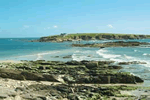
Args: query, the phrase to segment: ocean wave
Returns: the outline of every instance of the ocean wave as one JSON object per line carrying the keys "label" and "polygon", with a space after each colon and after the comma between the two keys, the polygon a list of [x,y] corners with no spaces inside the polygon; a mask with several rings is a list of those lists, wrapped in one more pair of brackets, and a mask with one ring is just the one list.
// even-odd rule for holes
{"label": "ocean wave", "polygon": [[129,56],[128,57],[125,53],[124,56],[124,57],[129,60],[132,59],[132,60],[136,58]]}
{"label": "ocean wave", "polygon": [[80,61],[85,60],[86,56],[79,55],[75,54],[73,54],[72,57],[72,59],[76,61]]}
{"label": "ocean wave", "polygon": [[37,54],[37,56],[36,60],[42,60],[43,58],[44,57],[40,54]]}
{"label": "ocean wave", "polygon": [[121,59],[111,58],[110,60],[117,62],[124,62],[126,60]]}
{"label": "ocean wave", "polygon": [[109,54],[108,55],[108,51],[103,49],[101,49],[96,52],[96,53],[100,55],[98,56],[102,56],[104,58],[110,58],[108,59],[114,58],[121,57],[121,55]]}
{"label": "ocean wave", "polygon": [[76,53],[81,52],[78,50],[76,51],[74,52]]}
{"label": "ocean wave", "polygon": [[47,51],[49,52],[44,52],[35,54],[27,55],[19,56],[16,58],[25,58],[32,57],[36,57],[35,61],[36,60],[40,60],[43,59],[43,56],[46,55],[57,53],[61,52],[59,51]]}
{"label": "ocean wave", "polygon": [[145,53],[142,55],[146,56],[150,56],[150,54]]}
{"label": "ocean wave", "polygon": [[137,52],[137,50],[134,50],[134,52]]}

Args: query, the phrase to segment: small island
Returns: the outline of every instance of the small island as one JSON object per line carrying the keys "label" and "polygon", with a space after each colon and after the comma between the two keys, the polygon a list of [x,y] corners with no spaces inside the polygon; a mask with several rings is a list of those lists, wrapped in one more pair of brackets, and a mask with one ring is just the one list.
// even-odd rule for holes
{"label": "small island", "polygon": [[[61,33],[60,35],[56,35],[52,36],[42,37],[38,40],[36,41],[41,42],[58,42],[73,41],[79,41],[86,40],[84,41],[95,40],[106,40],[104,39],[109,40],[119,40],[126,39],[124,40],[133,39],[146,39],[150,38],[150,35],[143,35],[127,34],[117,34],[113,33],[115,34],[109,33],[77,33],[73,34]],[[32,42],[34,42],[33,40]]]}

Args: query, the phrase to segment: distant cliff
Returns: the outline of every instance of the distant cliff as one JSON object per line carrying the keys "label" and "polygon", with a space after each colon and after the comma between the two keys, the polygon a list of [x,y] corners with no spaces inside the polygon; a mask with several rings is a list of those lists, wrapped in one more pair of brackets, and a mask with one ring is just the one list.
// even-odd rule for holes
{"label": "distant cliff", "polygon": [[59,42],[70,41],[74,41],[89,40],[102,40],[106,39],[109,40],[120,39],[118,40],[125,39],[145,39],[150,38],[150,35],[143,35],[127,34],[119,34],[103,33],[77,33],[75,34],[67,34],[61,35],[63,34],[59,35],[50,36],[44,37],[42,37],[37,41],[42,42]]}

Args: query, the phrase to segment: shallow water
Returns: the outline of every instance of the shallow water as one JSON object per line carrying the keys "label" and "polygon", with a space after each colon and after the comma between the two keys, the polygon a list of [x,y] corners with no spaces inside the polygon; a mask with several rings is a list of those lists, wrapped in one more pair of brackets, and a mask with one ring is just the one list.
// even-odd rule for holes
{"label": "shallow water", "polygon": [[[113,48],[113,47],[101,49],[97,48],[91,48],[87,47],[83,48],[77,47],[72,47],[70,46],[71,42],[57,43],[43,42],[27,42],[27,40],[37,39],[35,38],[3,38],[5,39],[0,39],[0,60],[46,60],[51,60],[56,61],[54,60],[62,61],[75,60],[79,61],[84,60],[112,60],[117,62],[130,61],[142,61],[147,63],[148,64],[132,65],[124,66],[124,69],[119,70],[125,72],[131,72],[131,73],[141,77],[142,78],[148,81],[144,81],[147,82],[150,80],[150,48],[148,47],[117,47]],[[103,40],[99,41],[95,40],[93,41],[82,41],[81,43],[95,43],[109,42],[114,41],[112,40]],[[140,40],[133,40],[131,41],[150,42],[150,39],[144,39]],[[72,55],[72,58],[64,59],[62,57],[68,55]],[[75,43],[79,43],[77,42],[72,42]],[[60,57],[55,57],[55,56],[59,56]],[[117,41],[117,40],[113,40],[115,41]],[[143,83],[146,84],[148,83]]]}

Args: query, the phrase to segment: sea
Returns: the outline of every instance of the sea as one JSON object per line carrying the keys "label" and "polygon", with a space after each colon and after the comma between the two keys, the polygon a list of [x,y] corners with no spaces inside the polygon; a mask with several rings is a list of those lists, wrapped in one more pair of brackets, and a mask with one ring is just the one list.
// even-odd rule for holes
{"label": "sea", "polygon": [[[71,44],[74,43],[79,43],[79,42],[78,41],[68,42],[59,43],[45,42],[29,42],[30,40],[34,40],[39,38],[0,38],[0,60],[41,60],[60,61],[67,61],[74,60],[78,61],[87,60],[103,61],[107,60],[107,61],[111,60],[117,62],[115,63],[123,62],[136,61],[145,62],[148,64],[137,64],[127,65],[123,65],[123,69],[120,70],[120,72],[129,72],[144,79],[144,86],[150,86],[150,48],[149,46],[129,47],[112,47],[100,49],[101,48],[77,47],[72,47]],[[119,41],[117,40],[93,40],[91,41],[81,41],[80,43],[101,43],[108,42]],[[121,40],[124,41],[130,41],[149,42],[150,44],[150,39],[142,39],[140,40]],[[68,58],[63,58],[64,56],[68,56],[69,55],[72,57]]]}

